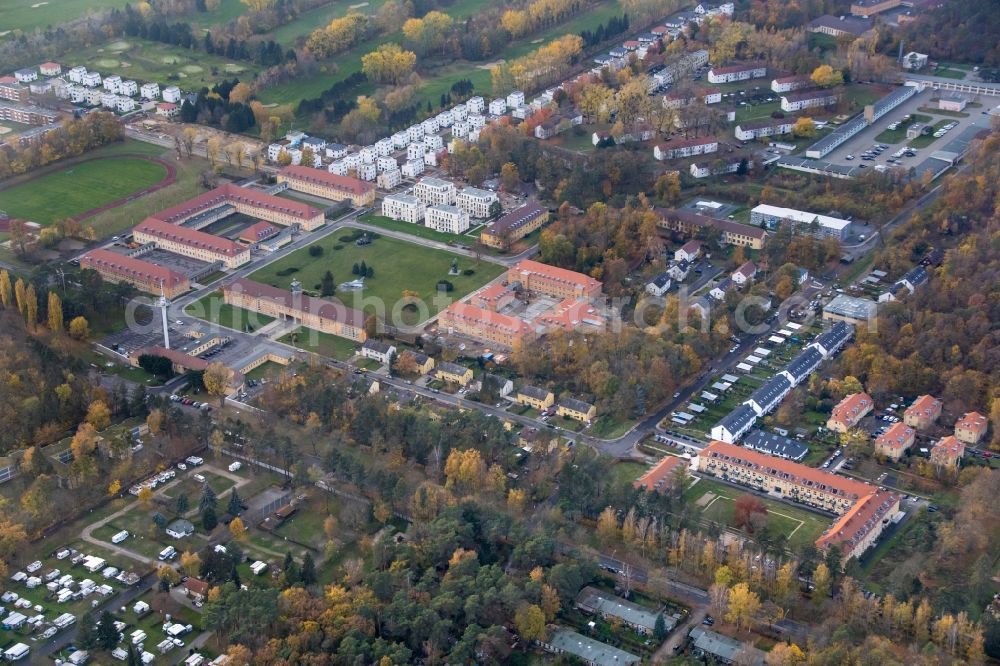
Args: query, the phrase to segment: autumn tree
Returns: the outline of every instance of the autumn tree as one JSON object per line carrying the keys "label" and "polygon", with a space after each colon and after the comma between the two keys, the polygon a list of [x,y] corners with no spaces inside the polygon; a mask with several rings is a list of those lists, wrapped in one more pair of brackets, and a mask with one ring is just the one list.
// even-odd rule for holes
{"label": "autumn tree", "polygon": [[520,185],[520,175],[517,165],[511,162],[507,162],[502,165],[500,173],[500,178],[501,186],[505,192],[516,192]]}
{"label": "autumn tree", "polygon": [[447,459],[444,470],[445,475],[447,479],[445,488],[460,495],[475,492],[481,489],[486,476],[486,466],[478,450],[474,449],[452,450]]}
{"label": "autumn tree", "polygon": [[726,621],[736,626],[737,631],[743,628],[749,628],[750,624],[755,618],[762,605],[757,594],[751,590],[748,584],[742,582],[735,585],[730,589],[728,599],[728,607],[725,617]]}
{"label": "autumn tree", "polygon": [[225,397],[232,379],[232,371],[222,363],[217,361],[212,363],[207,366],[203,374],[203,381],[205,388],[209,395],[218,396],[220,400],[220,408],[224,403]]}
{"label": "autumn tree", "polygon": [[814,587],[813,592],[813,598],[816,603],[820,604],[826,600],[830,593],[832,581],[832,576],[829,568],[826,564],[821,562],[814,571],[812,579]]}
{"label": "autumn tree", "polygon": [[49,329],[54,333],[58,334],[63,332],[63,314],[62,301],[56,292],[50,291],[48,295],[48,307],[47,312]]}
{"label": "autumn tree", "polygon": [[793,126],[792,131],[793,135],[797,137],[814,137],[816,133],[816,125],[812,118],[806,116],[802,116],[797,119]]}
{"label": "autumn tree", "polygon": [[404,51],[396,43],[388,43],[380,46],[374,51],[362,56],[362,69],[369,78],[379,83],[396,84],[412,72],[416,62],[416,54],[411,51]]}
{"label": "autumn tree", "polygon": [[201,564],[201,559],[197,553],[193,553],[189,551],[185,551],[181,554],[179,562],[181,568],[187,576],[192,577],[197,576],[199,572]]}
{"label": "autumn tree", "polygon": [[140,489],[138,496],[138,501],[142,504],[144,508],[148,509],[150,507],[153,497],[153,492],[149,487],[144,485]]}
{"label": "autumn tree", "polygon": [[25,322],[28,329],[33,330],[36,328],[38,320],[38,301],[35,288],[33,284],[27,286],[25,293]]}
{"label": "autumn tree", "polygon": [[151,435],[155,436],[159,434],[163,424],[164,416],[162,411],[158,408],[150,411],[146,419],[146,423]]}
{"label": "autumn tree", "polygon": [[754,534],[766,528],[768,512],[763,502],[753,494],[743,494],[734,501],[734,524],[736,528],[744,529],[750,534]]}
{"label": "autumn tree", "polygon": [[159,581],[160,589],[165,592],[180,582],[180,575],[175,568],[166,564],[162,564],[157,570],[157,577]]}
{"label": "autumn tree", "polygon": [[230,522],[229,529],[234,539],[240,542],[245,541],[247,537],[247,530],[241,518],[240,517],[236,517]]}
{"label": "autumn tree", "polygon": [[5,310],[11,306],[13,297],[12,286],[9,272],[6,270],[0,270],[0,304]]}
{"label": "autumn tree", "polygon": [[10,561],[16,552],[26,545],[28,538],[26,530],[22,525],[8,518],[0,521],[0,560],[5,561]]}
{"label": "autumn tree", "polygon": [[95,400],[89,405],[86,417],[86,422],[93,426],[97,431],[101,431],[107,428],[110,424],[110,410],[107,404],[101,400]]}
{"label": "autumn tree", "polygon": [[608,544],[616,540],[620,534],[616,513],[613,507],[608,506],[600,513],[597,523],[597,534],[603,543]]}
{"label": "autumn tree", "polygon": [[116,479],[109,484],[107,492],[109,496],[113,497],[118,495],[121,491],[122,485],[120,480]]}
{"label": "autumn tree", "polygon": [[544,613],[540,607],[534,604],[526,604],[519,607],[515,613],[514,622],[520,636],[530,644],[537,640],[543,639],[545,635],[545,617]]}
{"label": "autumn tree", "polygon": [[71,337],[77,340],[84,340],[88,338],[90,334],[89,328],[89,324],[86,318],[82,316],[77,316],[70,321],[69,328],[69,332]]}
{"label": "autumn tree", "polygon": [[95,451],[97,443],[97,436],[96,429],[92,423],[88,421],[80,425],[71,442],[71,450],[75,459],[79,459],[89,456]]}
{"label": "autumn tree", "polygon": [[820,87],[831,87],[843,84],[843,73],[839,70],[834,70],[829,64],[824,64],[819,66],[811,73],[810,78],[814,84]]}

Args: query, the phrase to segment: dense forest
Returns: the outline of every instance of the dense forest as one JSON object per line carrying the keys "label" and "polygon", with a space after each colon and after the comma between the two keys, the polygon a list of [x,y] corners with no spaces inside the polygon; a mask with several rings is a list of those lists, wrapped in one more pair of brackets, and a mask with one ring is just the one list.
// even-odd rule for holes
{"label": "dense forest", "polygon": [[1000,3],[977,0],[953,0],[939,3],[937,7],[918,16],[917,20],[906,24],[902,29],[899,37],[904,43],[905,49],[929,54],[932,59],[954,60],[960,62],[971,62],[993,69],[1000,68],[1000,44],[995,38],[1000,32]]}

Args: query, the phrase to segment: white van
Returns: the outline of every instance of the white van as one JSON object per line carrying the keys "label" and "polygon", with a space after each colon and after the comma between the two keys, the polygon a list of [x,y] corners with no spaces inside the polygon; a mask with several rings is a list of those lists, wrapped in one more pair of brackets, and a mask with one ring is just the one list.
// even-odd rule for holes
{"label": "white van", "polygon": [[194,480],[201,483],[205,483],[206,481],[206,477],[201,474],[194,474],[193,477]]}
{"label": "white van", "polygon": [[229,465],[228,470],[231,472],[235,472],[242,468],[242,463],[238,461],[236,461]]}
{"label": "white van", "polygon": [[113,535],[111,541],[116,544],[120,543],[127,539],[130,536],[128,531],[123,530]]}
{"label": "white van", "polygon": [[166,561],[172,559],[176,554],[176,550],[173,546],[168,546],[159,552],[158,559],[162,561]]}

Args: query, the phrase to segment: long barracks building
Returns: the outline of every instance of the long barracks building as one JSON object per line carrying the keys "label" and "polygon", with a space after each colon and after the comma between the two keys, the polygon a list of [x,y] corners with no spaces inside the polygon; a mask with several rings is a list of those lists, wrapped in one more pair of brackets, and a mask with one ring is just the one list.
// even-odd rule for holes
{"label": "long barracks building", "polygon": [[841,545],[844,560],[860,556],[875,543],[884,528],[899,509],[899,496],[862,482],[720,441],[714,441],[699,452],[695,466],[699,472],[760,491],[780,495],[787,499],[832,513],[837,518],[816,542],[817,546],[823,549],[835,544]]}
{"label": "long barracks building", "polygon": [[106,281],[114,283],[127,282],[144,292],[156,295],[162,292],[168,298],[174,298],[190,290],[190,283],[188,277],[174,270],[135,258],[98,248],[90,251],[80,257],[80,268],[96,270]]}
{"label": "long barracks building", "polygon": [[150,217],[133,229],[133,239],[139,244],[154,243],[158,248],[177,254],[207,262],[221,261],[227,268],[235,268],[250,262],[251,252],[248,247],[225,238]]}
{"label": "long barracks building", "polygon": [[[159,212],[150,217],[173,225],[199,226],[194,218],[208,214],[215,210],[237,212],[282,226],[297,224],[305,231],[311,231],[321,226],[324,222],[323,212],[315,207],[299,202],[231,184],[225,184],[197,197]],[[214,221],[206,217],[207,223]],[[225,209],[229,205],[233,209]]]}
{"label": "long barracks building", "polygon": [[306,166],[286,166],[278,173],[277,178],[278,183],[286,183],[290,189],[310,194],[334,201],[348,200],[356,207],[369,206],[374,203],[375,191],[374,185],[359,179],[336,174]]}

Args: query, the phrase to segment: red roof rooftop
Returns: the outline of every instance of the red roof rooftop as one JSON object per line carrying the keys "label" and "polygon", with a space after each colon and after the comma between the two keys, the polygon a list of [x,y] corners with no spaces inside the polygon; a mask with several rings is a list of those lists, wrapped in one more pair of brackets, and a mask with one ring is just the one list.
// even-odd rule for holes
{"label": "red roof rooftop", "polygon": [[204,248],[213,252],[227,256],[235,256],[247,251],[244,247],[233,241],[200,231],[163,221],[154,217],[150,217],[134,228],[134,232],[142,232],[159,239],[174,241],[190,247]]}
{"label": "red roof rooftop", "polygon": [[254,243],[269,238],[279,232],[278,228],[274,225],[265,221],[260,221],[243,230],[239,235],[239,239],[247,242]]}
{"label": "red roof rooftop", "polygon": [[174,287],[182,284],[188,280],[186,276],[174,270],[135,258],[99,248],[90,251],[80,257],[81,267],[98,270],[103,267],[113,269],[126,274],[138,281],[145,281],[151,284],[161,284],[165,287]]}
{"label": "red roof rooftop", "polygon": [[334,174],[326,171],[305,166],[286,166],[278,174],[284,176],[335,188],[357,194],[364,194],[374,189],[374,185],[356,178]]}
{"label": "red roof rooftop", "polygon": [[340,322],[359,328],[364,327],[365,317],[364,312],[347,307],[344,303],[338,301],[312,297],[302,293],[294,294],[290,291],[247,279],[238,279],[224,286],[223,291],[235,291],[251,297],[274,302],[290,309],[314,315],[331,321]]}
{"label": "red roof rooftop", "polygon": [[676,469],[684,467],[688,462],[687,460],[678,456],[667,455],[661,461],[633,483],[633,488],[659,491],[668,486],[672,480]]}
{"label": "red roof rooftop", "polygon": [[264,193],[258,190],[242,187],[229,183],[216,188],[199,196],[155,214],[152,218],[175,224],[207,209],[234,203],[242,203],[292,215],[303,220],[308,220],[322,214],[320,210],[304,203]]}

